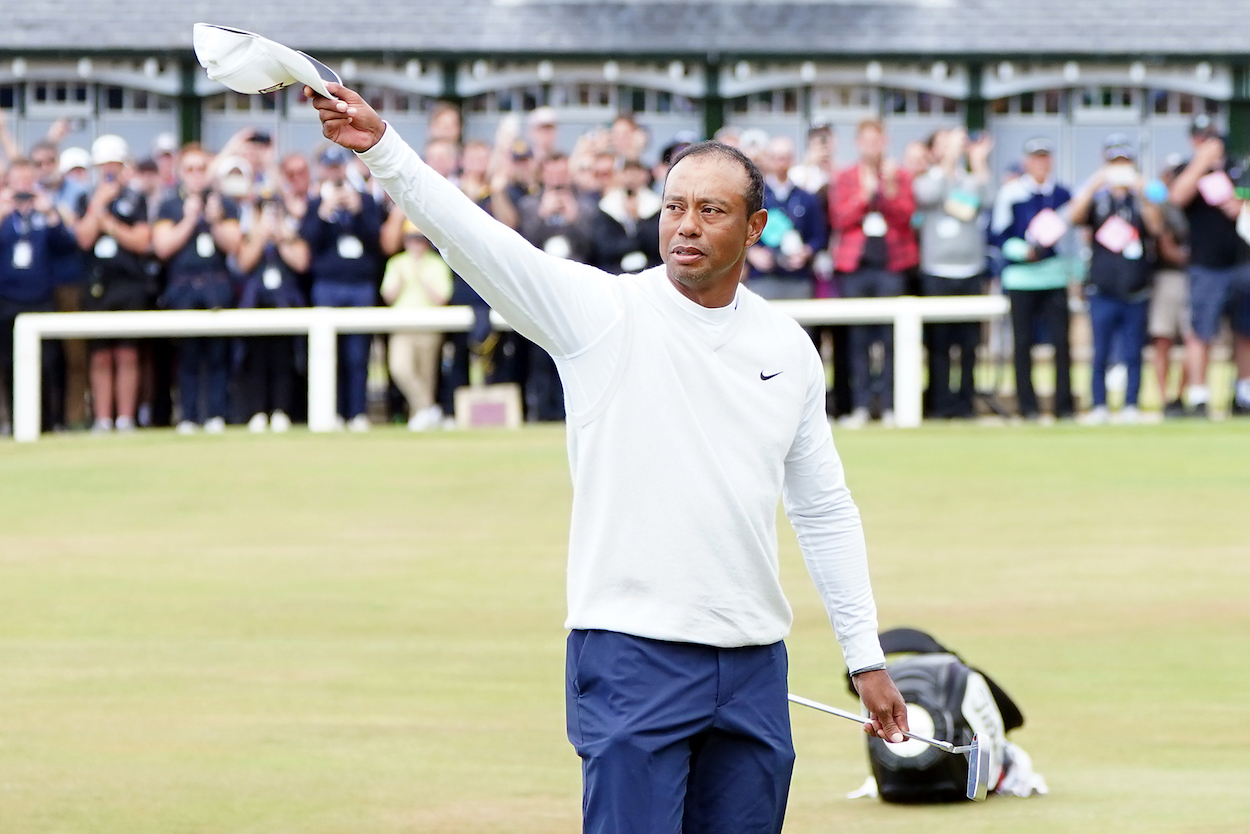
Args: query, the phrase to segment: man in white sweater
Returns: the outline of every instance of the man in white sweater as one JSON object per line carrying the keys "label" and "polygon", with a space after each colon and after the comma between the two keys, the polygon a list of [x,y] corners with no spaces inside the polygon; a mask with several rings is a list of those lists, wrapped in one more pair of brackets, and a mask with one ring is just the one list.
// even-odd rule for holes
{"label": "man in white sweater", "polygon": [[793,616],[779,584],[775,516],[779,497],[795,530],[808,568],[824,600],[858,692],[871,715],[864,729],[890,741],[903,741],[907,711],[883,664],[861,523],[826,423],[824,372],[811,342],[797,324],[739,285],[745,254],[765,227],[762,176],[743,154],[718,143],[697,143],[678,157],[665,182],[659,237],[665,266],[619,277],[541,252],[483,212],[435,172],[353,91],[330,84],[339,101],[314,96],[326,137],[357,152],[398,204],[440,250],[449,264],[517,329],[553,356],[566,391],[568,448],[574,491],[568,563],[567,717],[569,737],[583,761],[584,831],[614,834],[779,833],[794,759],[787,700],[785,638]]}

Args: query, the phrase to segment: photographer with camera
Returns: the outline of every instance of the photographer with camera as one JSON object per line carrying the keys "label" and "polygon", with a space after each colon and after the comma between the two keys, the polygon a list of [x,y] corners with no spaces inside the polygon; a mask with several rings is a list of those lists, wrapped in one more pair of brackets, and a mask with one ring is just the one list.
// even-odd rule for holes
{"label": "photographer with camera", "polygon": [[615,274],[638,272],[661,264],[659,245],[659,218],[662,200],[650,187],[650,170],[637,160],[627,160],[615,177],[615,186],[607,191],[599,201],[592,228],[594,264],[604,271]]}
{"label": "photographer with camera", "polygon": [[[311,300],[315,306],[344,307],[367,307],[375,305],[383,264],[380,242],[382,219],[380,207],[371,195],[359,192],[347,179],[347,167],[353,156],[346,149],[332,144],[318,156],[323,172],[321,190],[309,203],[300,227],[300,235],[310,248]],[[366,411],[368,357],[372,338],[371,334],[353,334],[339,337],[339,351],[344,372],[339,378],[339,414],[352,431],[367,431],[370,426]]]}
{"label": "photographer with camera", "polygon": [[[307,271],[310,260],[308,244],[298,235],[299,220],[288,215],[282,196],[273,195],[263,199],[252,214],[236,257],[237,268],[243,277],[239,303],[240,308],[288,308],[306,306],[306,300],[298,276]],[[296,343],[294,335],[256,336],[245,340],[241,382],[243,402],[251,415],[248,425],[249,431],[262,432],[267,428],[279,433],[289,430],[296,368]]]}
{"label": "photographer with camera", "polygon": [[[179,310],[218,309],[233,306],[234,284],[225,259],[240,246],[239,210],[234,200],[223,195],[208,177],[210,155],[194,144],[184,149],[179,164],[180,188],[161,204],[152,232],[153,248],[157,257],[166,262],[167,286],[161,301],[166,308]],[[229,340],[222,337],[180,339],[177,379],[182,414],[176,429],[183,434],[194,432],[201,422],[209,434],[224,431],[230,359]],[[200,406],[201,382],[206,390],[206,410],[202,416]]]}
{"label": "photographer with camera", "polygon": [[1154,241],[1163,229],[1161,210],[1144,197],[1145,180],[1136,168],[1135,152],[1126,134],[1113,134],[1104,141],[1104,163],[1072,198],[1068,209],[1070,222],[1090,228],[1092,254],[1085,290],[1093,334],[1092,407],[1085,420],[1098,425],[1109,421],[1105,376],[1117,338],[1123,347],[1128,374],[1124,405],[1119,416],[1122,423],[1138,422],[1137,406],[1155,250]]}
{"label": "photographer with camera", "polygon": [[[26,312],[47,312],[53,310],[54,259],[76,250],[75,242],[49,197],[38,188],[36,168],[28,159],[18,158],[10,163],[4,188],[0,190],[0,375],[3,379],[7,414],[12,414],[12,392],[13,330],[16,315]],[[42,362],[45,383],[51,379],[52,344],[44,340]],[[45,403],[42,413],[47,416],[58,412]]]}
{"label": "photographer with camera", "polygon": [[[123,138],[108,133],[94,140],[90,154],[99,179],[94,191],[79,200],[76,234],[78,246],[88,254],[87,285],[84,308],[96,311],[142,310],[150,308],[155,289],[153,277],[145,267],[144,258],[150,252],[151,238],[147,203],[142,193],[131,187],[132,170],[127,164],[130,149]],[[90,369],[94,432],[134,430],[139,383],[138,350],[134,340],[93,340],[90,353]]]}

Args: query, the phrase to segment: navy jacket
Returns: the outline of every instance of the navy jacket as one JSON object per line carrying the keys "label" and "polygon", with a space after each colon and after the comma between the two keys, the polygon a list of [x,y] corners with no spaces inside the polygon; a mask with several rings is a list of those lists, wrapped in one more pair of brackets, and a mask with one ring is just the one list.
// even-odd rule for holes
{"label": "navy jacket", "polygon": [[56,281],[55,261],[78,251],[75,240],[62,222],[50,227],[44,215],[32,212],[24,216],[15,211],[0,221],[0,296],[11,301],[30,303],[48,301]]}
{"label": "navy jacket", "polygon": [[374,198],[367,193],[360,195],[361,209],[355,216],[343,210],[336,211],[330,223],[325,221],[318,214],[321,202],[320,197],[311,198],[300,227],[300,234],[309,244],[311,256],[310,275],[313,283],[323,282],[379,285],[384,261],[380,248],[381,210]]}
{"label": "navy jacket", "polygon": [[[794,186],[783,200],[770,185],[765,184],[763,208],[767,210],[780,210],[788,217],[804,243],[816,253],[828,246],[830,227],[824,207],[814,195]],[[778,261],[770,274],[779,276],[809,279],[813,277],[810,259],[806,266],[797,271],[785,270],[781,264],[781,253],[779,247],[770,247]],[[755,277],[762,274],[752,266],[749,275]]]}

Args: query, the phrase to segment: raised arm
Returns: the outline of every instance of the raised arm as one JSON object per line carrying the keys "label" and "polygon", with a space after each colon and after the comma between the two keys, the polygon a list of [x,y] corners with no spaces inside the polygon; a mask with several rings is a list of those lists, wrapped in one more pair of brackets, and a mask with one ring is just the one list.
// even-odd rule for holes
{"label": "raised arm", "polygon": [[618,287],[613,278],[589,266],[555,258],[535,249],[514,231],[490,217],[457,188],[431,169],[354,91],[333,84],[329,90],[340,98],[335,101],[307,92],[318,109],[325,137],[357,152],[403,211],[438,248],[449,265],[517,330],[558,357],[572,355],[593,344],[621,318]]}

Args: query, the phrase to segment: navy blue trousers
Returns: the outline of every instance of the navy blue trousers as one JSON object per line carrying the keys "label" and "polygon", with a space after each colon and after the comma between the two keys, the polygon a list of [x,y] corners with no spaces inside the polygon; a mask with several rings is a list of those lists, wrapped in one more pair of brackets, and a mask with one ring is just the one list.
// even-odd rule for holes
{"label": "navy blue trousers", "polygon": [[606,631],[573,631],[568,638],[566,669],[566,703],[568,736],[582,760],[584,833],[597,834],[777,834],[782,828],[794,759],[787,699],[787,657],[784,644],[726,649],[694,644],[659,641]]}

